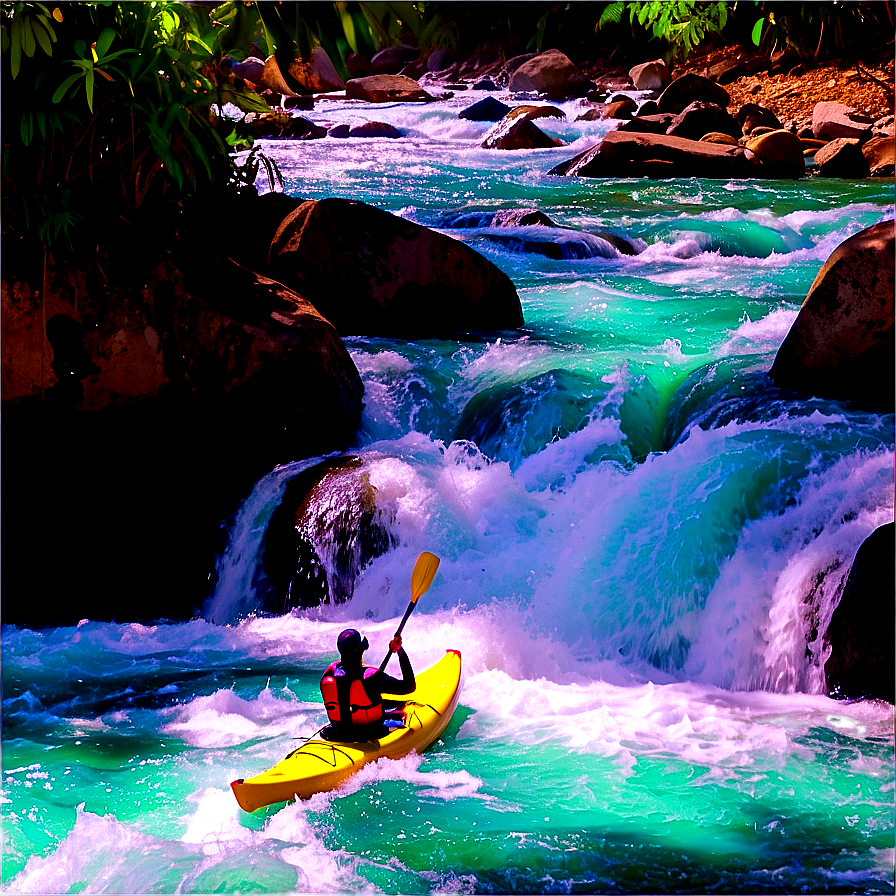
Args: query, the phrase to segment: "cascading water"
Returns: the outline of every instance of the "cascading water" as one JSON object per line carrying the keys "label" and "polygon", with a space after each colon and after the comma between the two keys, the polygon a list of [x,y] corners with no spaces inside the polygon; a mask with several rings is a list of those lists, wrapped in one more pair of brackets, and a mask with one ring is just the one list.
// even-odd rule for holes
{"label": "cascading water", "polygon": [[[844,238],[893,214],[892,185],[874,181],[589,181],[545,176],[550,167],[592,144],[611,125],[576,120],[577,103],[562,104],[568,118],[539,120],[539,126],[568,145],[556,150],[501,152],[477,148],[489,125],[456,118],[476,92],[423,106],[321,102],[309,116],[323,122],[387,121],[404,130],[404,138],[266,143],[295,196],[357,198],[467,241],[508,273],[520,292],[525,330],[460,341],[351,338],[346,341],[366,388],[357,443],[343,456],[297,460],[263,476],[231,521],[203,618],[179,625],[82,624],[75,629],[4,630],[3,883],[8,892],[617,892],[894,892],[893,706],[877,702],[837,703],[824,695],[825,632],[859,544],[893,516],[894,417],[833,401],[795,396],[772,387],[766,373],[820,265]],[[344,626],[365,631],[377,662],[408,601],[411,569],[422,549],[441,556],[439,572],[404,633],[415,668],[427,667],[448,646],[462,650],[466,669],[460,709],[442,741],[427,755],[367,767],[342,790],[246,817],[235,804],[227,782],[266,769],[324,723],[317,683]],[[549,221],[520,227],[518,209],[535,209]]]}

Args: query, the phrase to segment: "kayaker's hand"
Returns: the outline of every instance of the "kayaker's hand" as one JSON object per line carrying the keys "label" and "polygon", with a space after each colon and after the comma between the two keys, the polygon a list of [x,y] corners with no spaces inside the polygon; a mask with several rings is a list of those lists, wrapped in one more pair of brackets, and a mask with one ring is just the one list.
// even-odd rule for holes
{"label": "kayaker's hand", "polygon": [[398,635],[391,640],[389,644],[389,648],[392,653],[397,653],[402,647],[402,639],[400,635]]}

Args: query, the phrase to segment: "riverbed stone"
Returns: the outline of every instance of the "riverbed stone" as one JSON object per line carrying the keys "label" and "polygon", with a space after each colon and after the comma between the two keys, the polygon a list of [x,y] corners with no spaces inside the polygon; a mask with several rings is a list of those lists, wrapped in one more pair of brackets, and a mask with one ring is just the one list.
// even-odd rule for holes
{"label": "riverbed stone", "polygon": [[458,113],[458,118],[474,121],[483,121],[498,122],[511,111],[511,107],[493,97],[487,97],[474,103]]}
{"label": "riverbed stone", "polygon": [[659,113],[653,114],[638,115],[629,121],[625,121],[618,126],[618,130],[623,132],[665,134],[675,117],[673,113]]}
{"label": "riverbed stone", "polygon": [[405,136],[402,131],[390,123],[374,121],[368,121],[361,124],[350,127],[347,136],[350,137],[365,137],[370,138],[383,137],[393,139]]}
{"label": "riverbed stone", "polygon": [[852,178],[866,178],[870,172],[868,161],[863,154],[858,138],[837,138],[816,151],[814,157],[821,175],[827,177]]}
{"label": "riverbed stone", "polygon": [[346,98],[364,100],[371,103],[432,101],[434,97],[424,90],[416,80],[397,74],[378,74],[367,77],[349,80],[345,85]]}
{"label": "riverbed stone", "polygon": [[853,401],[892,413],[894,409],[893,357],[894,353],[894,222],[889,220],[870,227],[843,242],[829,257],[817,275],[795,321],[778,351],[769,375],[777,385],[804,394]]}
{"label": "riverbed stone", "polygon": [[525,117],[514,117],[512,112],[498,123],[484,136],[480,146],[485,149],[515,150],[552,148],[563,145],[560,141],[547,135],[529,119]]}
{"label": "riverbed stone", "polygon": [[538,93],[549,99],[564,99],[572,97],[583,96],[595,86],[564,53],[552,48],[529,59],[517,67],[510,76],[508,88],[513,93]]}
{"label": "riverbed stone", "polygon": [[309,58],[299,57],[291,62],[288,70],[290,75],[298,85],[301,92],[316,93],[337,92],[345,89],[345,83],[327,54],[321,47],[312,48]]}
{"label": "riverbed stone", "polygon": [[735,117],[740,124],[744,135],[750,135],[756,127],[767,127],[773,130],[783,129],[783,125],[774,112],[759,104],[753,103],[745,103],[738,110]]}
{"label": "riverbed stone", "polygon": [[635,89],[640,91],[655,90],[660,90],[667,86],[672,80],[672,75],[666,63],[661,59],[642,63],[633,67],[629,71],[629,76]]}
{"label": "riverbed stone", "polygon": [[862,152],[869,165],[869,176],[876,177],[894,177],[896,156],[896,139],[892,136],[873,137],[862,146]]}
{"label": "riverbed stone", "polygon": [[782,129],[763,133],[747,140],[747,147],[761,163],[767,176],[786,178],[799,178],[805,174],[805,162],[802,143],[795,133]]}
{"label": "riverbed stone", "polygon": [[731,115],[724,109],[716,104],[699,101],[694,101],[674,117],[666,131],[670,136],[678,136],[693,140],[698,140],[706,134],[713,132],[729,134],[735,138],[741,137],[742,131],[741,126],[735,117]]}
{"label": "riverbed stone", "polygon": [[849,105],[838,102],[823,101],[816,104],[813,110],[812,123],[812,129],[815,137],[819,139],[832,140],[840,137],[855,138],[863,142],[870,137],[873,123],[872,119]]}
{"label": "riverbed stone", "polygon": [[656,134],[632,133],[616,130],[608,134],[600,143],[552,169],[549,174],[588,177],[622,177],[641,176],[657,178],[690,177],[724,178],[757,176],[757,166],[742,147],[721,145]]}
{"label": "riverbed stone", "polygon": [[824,668],[827,688],[831,695],[840,699],[878,699],[894,703],[894,693],[894,555],[896,551],[896,524],[890,522],[874,530],[859,547],[852,564],[842,595],[829,624],[824,641],[831,651]]}
{"label": "riverbed stone", "polygon": [[355,334],[416,337],[515,329],[524,322],[519,298],[508,276],[476,251],[454,239],[361,202],[332,198],[305,202],[284,220],[271,245],[271,269],[279,280],[299,292],[345,336]]}
{"label": "riverbed stone", "polygon": [[372,56],[370,62],[371,68],[374,75],[398,75],[406,65],[419,58],[419,49],[407,44],[399,44],[387,47],[379,51]]}
{"label": "riverbed stone", "polygon": [[637,111],[637,103],[632,99],[627,97],[620,100],[609,102],[602,107],[601,114],[601,118],[613,120],[631,120],[635,115]]}
{"label": "riverbed stone", "polygon": [[686,108],[691,102],[697,101],[713,103],[726,110],[730,103],[730,96],[724,88],[707,78],[693,73],[687,73],[671,81],[657,100],[658,106],[661,112],[670,112],[677,114]]}

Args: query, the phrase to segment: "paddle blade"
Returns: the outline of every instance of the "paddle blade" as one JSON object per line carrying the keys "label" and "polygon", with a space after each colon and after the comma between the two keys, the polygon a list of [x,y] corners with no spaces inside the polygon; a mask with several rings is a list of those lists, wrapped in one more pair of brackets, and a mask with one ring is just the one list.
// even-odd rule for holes
{"label": "paddle blade", "polygon": [[412,575],[411,592],[411,603],[415,604],[419,598],[429,589],[440,563],[440,558],[429,552],[424,552],[419,555]]}

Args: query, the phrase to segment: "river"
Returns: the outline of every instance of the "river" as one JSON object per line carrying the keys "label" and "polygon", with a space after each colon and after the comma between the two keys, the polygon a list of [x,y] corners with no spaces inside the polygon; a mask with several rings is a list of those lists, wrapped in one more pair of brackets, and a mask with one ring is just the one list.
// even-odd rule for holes
{"label": "river", "polygon": [[[894,513],[894,419],[844,403],[793,396],[773,388],[765,375],[818,269],[840,241],[893,214],[892,183],[808,178],[798,181],[592,180],[546,176],[549,168],[595,142],[611,125],[576,121],[578,102],[562,103],[567,120],[540,118],[537,124],[565,147],[507,153],[477,148],[489,125],[456,117],[482,93],[470,91],[424,106],[319,101],[308,117],[327,124],[382,120],[403,129],[404,138],[265,142],[291,195],[356,198],[464,240],[504,270],[518,287],[525,329],[456,341],[349,337],[346,343],[365,383],[364,418],[350,452],[376,496],[375,518],[391,545],[349,581],[350,601],[277,615],[254,613],[266,527],[290,480],[316,460],[297,458],[264,476],[234,515],[203,619],[153,626],[86,621],[69,628],[3,629],[2,888],[11,893],[894,893],[894,717],[887,702],[837,702],[824,694],[824,633],[856,549]],[[452,647],[462,651],[465,671],[460,707],[441,741],[427,754],[367,767],[341,790],[246,815],[227,785],[268,768],[324,723],[317,683],[344,626],[364,630],[377,663],[409,600],[412,564],[423,549],[441,557],[440,571],[405,628],[405,647],[418,670]],[[543,231],[566,258],[543,255],[525,230],[483,227],[494,210],[535,207],[567,231]],[[321,528],[314,546],[332,586],[339,549],[355,551],[356,530],[337,522]],[[622,235],[641,252],[623,255],[592,230]]]}

